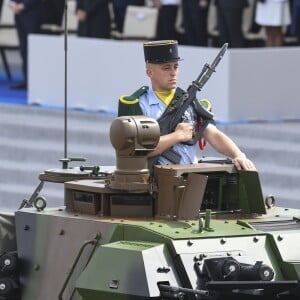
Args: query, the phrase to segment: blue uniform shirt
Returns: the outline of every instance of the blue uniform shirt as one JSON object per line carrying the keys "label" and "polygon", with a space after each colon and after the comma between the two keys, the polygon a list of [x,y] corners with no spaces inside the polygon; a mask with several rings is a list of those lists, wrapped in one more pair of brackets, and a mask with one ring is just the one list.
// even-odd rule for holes
{"label": "blue uniform shirt", "polygon": [[[151,117],[157,120],[163,113],[166,109],[166,105],[158,98],[150,86],[146,93],[140,96],[139,100],[139,104],[145,116]],[[177,144],[172,147],[175,151],[181,155],[181,159],[180,164],[189,164],[197,162],[196,153],[196,145],[191,146],[180,143]],[[188,107],[182,119],[182,122],[186,122],[191,123],[195,128],[197,125],[197,119],[195,114],[192,108]],[[170,164],[171,162],[164,157],[160,156],[159,161],[160,164]]]}

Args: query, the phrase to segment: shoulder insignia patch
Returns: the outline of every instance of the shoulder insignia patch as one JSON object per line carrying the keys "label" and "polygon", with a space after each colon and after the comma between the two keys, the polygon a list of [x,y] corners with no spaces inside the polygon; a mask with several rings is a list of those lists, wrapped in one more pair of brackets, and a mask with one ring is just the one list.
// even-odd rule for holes
{"label": "shoulder insignia patch", "polygon": [[142,86],[142,87],[130,95],[122,95],[120,98],[120,102],[124,104],[135,104],[139,102],[139,97],[145,93],[148,89],[148,86]]}

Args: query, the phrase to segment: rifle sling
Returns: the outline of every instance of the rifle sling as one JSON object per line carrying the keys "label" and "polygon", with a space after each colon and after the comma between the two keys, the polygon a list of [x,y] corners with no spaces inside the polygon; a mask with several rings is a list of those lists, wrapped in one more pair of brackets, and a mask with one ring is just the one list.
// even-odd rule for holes
{"label": "rifle sling", "polygon": [[167,159],[173,164],[179,164],[181,159],[181,155],[172,148],[170,148],[168,149],[161,154],[161,156]]}
{"label": "rifle sling", "polygon": [[181,155],[174,150],[175,149],[169,148],[171,149],[168,149],[159,155],[148,159],[148,168],[153,175],[154,167],[154,165],[160,164],[158,162],[160,156],[161,156],[165,158],[171,162],[173,164],[179,164],[181,159]]}
{"label": "rifle sling", "polygon": [[[157,120],[158,124],[159,123],[161,134],[162,135],[173,132],[175,130],[176,126],[173,129],[170,125],[175,113],[181,108],[182,102],[181,100],[184,93],[184,92],[181,88],[177,88],[174,96],[170,103],[166,108],[164,112]],[[184,112],[183,110],[182,114],[182,116]]]}

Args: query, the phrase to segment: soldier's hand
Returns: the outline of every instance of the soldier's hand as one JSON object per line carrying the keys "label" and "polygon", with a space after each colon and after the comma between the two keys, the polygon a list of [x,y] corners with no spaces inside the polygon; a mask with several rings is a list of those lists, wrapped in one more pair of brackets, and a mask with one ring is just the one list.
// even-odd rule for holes
{"label": "soldier's hand", "polygon": [[246,157],[242,156],[238,157],[236,157],[232,159],[232,161],[237,169],[240,170],[256,171],[256,167],[254,166],[253,162]]}
{"label": "soldier's hand", "polygon": [[175,133],[177,134],[179,142],[186,142],[192,139],[193,137],[194,130],[192,125],[189,123],[178,123],[175,129]]}

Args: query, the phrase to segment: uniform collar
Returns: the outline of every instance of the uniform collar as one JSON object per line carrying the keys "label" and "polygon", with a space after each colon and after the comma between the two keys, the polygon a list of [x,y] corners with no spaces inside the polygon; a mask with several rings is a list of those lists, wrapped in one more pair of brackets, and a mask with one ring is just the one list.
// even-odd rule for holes
{"label": "uniform collar", "polygon": [[149,87],[148,91],[149,95],[149,105],[155,105],[160,104],[165,105],[157,96],[152,88],[153,87]]}

